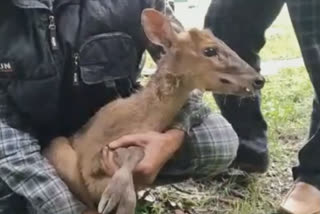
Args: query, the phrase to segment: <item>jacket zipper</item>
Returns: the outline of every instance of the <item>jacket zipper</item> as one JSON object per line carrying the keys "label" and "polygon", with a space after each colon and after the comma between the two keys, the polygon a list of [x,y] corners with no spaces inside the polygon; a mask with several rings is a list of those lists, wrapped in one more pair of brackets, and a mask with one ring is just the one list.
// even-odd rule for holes
{"label": "jacket zipper", "polygon": [[79,55],[76,51],[74,54],[73,52],[73,86],[78,86],[79,84],[79,72],[78,74],[79,66]]}
{"label": "jacket zipper", "polygon": [[[58,44],[57,41],[57,35],[55,19],[54,15],[50,15],[49,18],[49,27],[48,25],[49,30],[51,47],[53,51],[55,51],[59,50]],[[78,74],[79,66],[79,54],[78,52],[74,52],[72,55],[73,63],[73,86],[78,86],[79,84],[79,72]]]}
{"label": "jacket zipper", "polygon": [[49,18],[49,24],[48,29],[49,27],[50,41],[52,50],[56,51],[56,50],[60,49],[58,48],[57,39],[57,35],[56,28],[55,17],[52,15],[50,15]]}

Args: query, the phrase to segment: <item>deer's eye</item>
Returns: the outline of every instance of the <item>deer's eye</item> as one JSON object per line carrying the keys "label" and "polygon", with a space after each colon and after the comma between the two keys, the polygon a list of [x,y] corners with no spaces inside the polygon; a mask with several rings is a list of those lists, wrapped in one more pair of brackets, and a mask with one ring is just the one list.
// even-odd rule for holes
{"label": "deer's eye", "polygon": [[207,48],[205,48],[203,52],[203,54],[207,57],[213,57],[218,55],[218,53],[217,48],[211,47]]}

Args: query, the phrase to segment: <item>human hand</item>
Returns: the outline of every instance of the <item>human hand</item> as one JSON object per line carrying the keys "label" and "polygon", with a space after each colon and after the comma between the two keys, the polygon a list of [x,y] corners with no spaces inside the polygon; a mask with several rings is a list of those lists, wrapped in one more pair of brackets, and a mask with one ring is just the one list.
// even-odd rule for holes
{"label": "human hand", "polygon": [[123,147],[135,146],[142,147],[144,151],[145,155],[144,157],[137,166],[134,171],[135,183],[143,186],[152,184],[159,172],[163,166],[174,154],[180,147],[183,141],[184,137],[184,132],[175,128],[164,133],[154,132],[153,131],[141,134],[136,134],[124,136],[116,140],[109,144],[109,149],[115,149]]}

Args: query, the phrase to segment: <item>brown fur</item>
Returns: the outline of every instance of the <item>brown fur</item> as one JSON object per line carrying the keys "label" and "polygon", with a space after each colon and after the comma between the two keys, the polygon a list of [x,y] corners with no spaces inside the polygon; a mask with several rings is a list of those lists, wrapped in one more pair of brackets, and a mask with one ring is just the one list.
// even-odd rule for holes
{"label": "brown fur", "polygon": [[[209,90],[219,93],[248,95],[254,92],[253,82],[262,77],[235,54],[232,50],[206,30],[202,31],[194,29],[178,34],[173,32],[169,22],[164,16],[153,10],[145,10],[142,17],[146,34],[151,41],[164,46],[166,54],[159,63],[157,72],[153,75],[145,88],[126,99],[118,99],[101,108],[82,130],[70,138],[57,138],[45,152],[46,156],[56,168],[59,174],[74,194],[91,207],[95,207],[100,200],[103,212],[109,214],[111,209],[117,206],[117,214],[123,213],[128,214],[134,213],[135,201],[134,188],[132,178],[132,171],[143,156],[142,149],[135,147],[124,149],[119,149],[113,154],[118,160],[113,160],[106,145],[124,135],[154,131],[161,132],[166,130],[186,101],[190,92],[194,89]],[[218,56],[210,57],[204,56],[203,50],[208,47],[215,47],[220,52]],[[221,78],[229,80],[229,84],[221,82]],[[106,209],[104,206],[109,202]],[[120,169],[116,169],[119,164]]]}

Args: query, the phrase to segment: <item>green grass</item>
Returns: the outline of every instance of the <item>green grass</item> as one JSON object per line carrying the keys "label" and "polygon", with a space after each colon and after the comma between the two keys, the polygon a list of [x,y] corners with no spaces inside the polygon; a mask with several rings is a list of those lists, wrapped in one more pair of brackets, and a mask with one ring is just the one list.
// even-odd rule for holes
{"label": "green grass", "polygon": [[246,200],[238,201],[237,205],[232,213],[244,214],[257,213],[269,213],[274,212],[279,204],[281,199],[284,195],[290,186],[292,181],[291,176],[291,167],[295,165],[297,161],[297,152],[301,147],[307,135],[313,95],[313,90],[306,72],[304,68],[297,68],[293,69],[284,69],[276,75],[269,77],[267,85],[263,90],[262,110],[267,122],[269,126],[269,133],[268,131],[271,162],[269,170],[266,174],[257,176],[255,180],[249,185],[249,193]]}
{"label": "green grass", "polygon": [[[152,198],[151,202],[146,202],[140,203],[138,214],[164,214],[173,213],[172,208],[178,208],[187,210],[191,213],[204,214],[267,214],[275,212],[280,201],[290,186],[292,181],[290,168],[296,163],[297,152],[307,134],[313,91],[306,72],[303,68],[296,68],[292,69],[285,69],[274,75],[267,78],[268,82],[263,90],[262,103],[262,107],[263,113],[269,125],[269,143],[271,162],[269,170],[266,174],[260,175],[246,175],[238,171],[230,171],[231,175],[227,178],[217,180],[213,179],[200,182],[188,181],[178,185],[182,191],[177,190],[171,186],[161,187],[151,191]],[[211,106],[213,110],[218,111],[210,93],[206,93],[204,100]]]}
{"label": "green grass", "polygon": [[263,61],[270,60],[274,60],[289,59],[301,57],[301,53],[299,47],[289,16],[288,11],[285,6],[279,15],[270,28],[266,31],[266,44],[262,50],[260,54]]}

